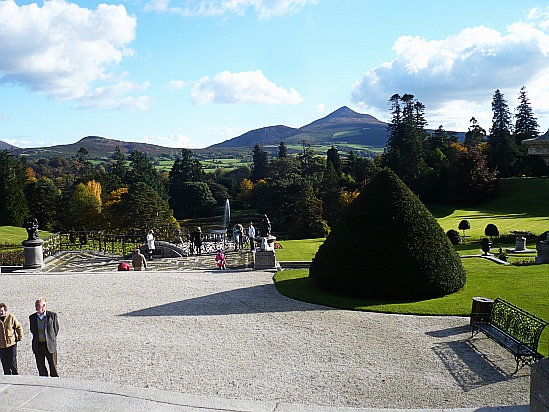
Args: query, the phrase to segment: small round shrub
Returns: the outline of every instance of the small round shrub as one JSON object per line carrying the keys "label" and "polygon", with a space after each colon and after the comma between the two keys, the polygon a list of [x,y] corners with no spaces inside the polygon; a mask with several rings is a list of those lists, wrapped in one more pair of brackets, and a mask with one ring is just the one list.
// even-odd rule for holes
{"label": "small round shrub", "polygon": [[488,224],[486,227],[484,232],[485,236],[489,236],[491,238],[499,236],[499,231],[496,225],[492,224]]}
{"label": "small round shrub", "polygon": [[458,229],[461,230],[469,230],[470,228],[470,224],[468,220],[461,220],[458,226]]}
{"label": "small round shrub", "polygon": [[451,229],[446,232],[446,235],[450,241],[453,245],[458,245],[461,241],[461,237],[458,231],[454,230],[455,229]]}

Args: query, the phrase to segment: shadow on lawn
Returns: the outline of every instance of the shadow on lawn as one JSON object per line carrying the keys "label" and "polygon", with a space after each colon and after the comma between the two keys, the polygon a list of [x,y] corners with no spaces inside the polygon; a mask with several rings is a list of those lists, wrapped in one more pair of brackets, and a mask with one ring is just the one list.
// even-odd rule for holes
{"label": "shadow on lawn", "polygon": [[411,299],[386,299],[384,300],[350,296],[326,291],[317,287],[309,276],[303,276],[289,279],[277,280],[275,284],[278,291],[285,296],[302,301],[311,303],[340,309],[353,310],[368,310],[367,307],[377,307],[372,311],[383,312],[383,305],[412,303],[416,301]]}

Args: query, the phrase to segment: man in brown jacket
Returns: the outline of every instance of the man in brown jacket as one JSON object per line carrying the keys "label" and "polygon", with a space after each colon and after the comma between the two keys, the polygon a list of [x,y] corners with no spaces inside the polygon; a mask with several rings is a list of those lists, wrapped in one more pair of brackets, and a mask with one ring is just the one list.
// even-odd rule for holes
{"label": "man in brown jacket", "polygon": [[145,256],[142,254],[139,248],[136,248],[134,254],[132,258],[132,265],[135,271],[141,271],[144,267],[146,270],[147,266]]}
{"label": "man in brown jacket", "polygon": [[6,303],[0,303],[0,355],[2,366],[4,371],[4,375],[18,375],[17,364],[17,342],[23,340],[23,331],[21,325],[13,314],[9,313]]}

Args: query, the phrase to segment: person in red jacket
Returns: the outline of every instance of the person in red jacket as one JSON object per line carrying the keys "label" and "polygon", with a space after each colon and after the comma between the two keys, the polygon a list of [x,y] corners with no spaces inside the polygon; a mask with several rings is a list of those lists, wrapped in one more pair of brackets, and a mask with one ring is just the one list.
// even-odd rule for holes
{"label": "person in red jacket", "polygon": [[226,259],[222,249],[218,249],[215,259],[217,265],[219,269],[225,270],[226,268]]}

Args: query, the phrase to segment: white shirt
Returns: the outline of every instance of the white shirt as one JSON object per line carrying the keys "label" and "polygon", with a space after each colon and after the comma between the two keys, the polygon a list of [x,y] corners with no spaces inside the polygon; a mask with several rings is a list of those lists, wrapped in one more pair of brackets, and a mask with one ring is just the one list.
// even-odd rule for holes
{"label": "white shirt", "polygon": [[154,235],[151,233],[150,232],[147,236],[148,248],[151,249],[155,249],[154,239]]}

